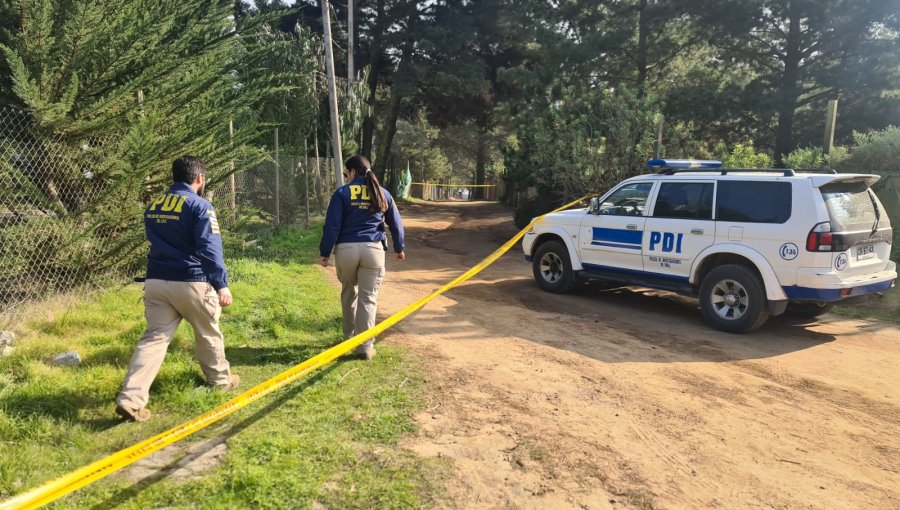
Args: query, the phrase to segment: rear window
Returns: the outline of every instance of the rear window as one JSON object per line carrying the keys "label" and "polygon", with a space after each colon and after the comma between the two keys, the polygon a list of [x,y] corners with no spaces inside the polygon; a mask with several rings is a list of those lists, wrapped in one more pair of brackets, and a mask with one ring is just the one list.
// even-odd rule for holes
{"label": "rear window", "polygon": [[820,189],[828,210],[833,229],[837,231],[850,231],[867,230],[873,228],[878,218],[875,207],[875,203],[867,184],[863,182],[840,182],[824,185]]}
{"label": "rear window", "polygon": [[716,202],[717,206],[716,220],[723,221],[761,223],[784,223],[790,218],[792,203],[792,188],[790,182],[740,181],[729,181],[718,181]]}
{"label": "rear window", "polygon": [[673,182],[661,184],[653,214],[654,217],[675,218],[712,219],[713,183],[685,183]]}

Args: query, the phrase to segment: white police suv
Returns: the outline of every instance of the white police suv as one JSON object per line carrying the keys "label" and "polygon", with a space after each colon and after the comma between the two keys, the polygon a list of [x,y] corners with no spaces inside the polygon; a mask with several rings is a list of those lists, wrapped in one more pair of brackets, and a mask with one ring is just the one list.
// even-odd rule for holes
{"label": "white police suv", "polygon": [[542,289],[556,293],[570,292],[579,280],[598,279],[617,283],[663,289],[698,297],[703,316],[713,327],[730,332],[749,332],[763,325],[769,317],[787,312],[812,318],[828,310],[834,302],[859,301],[892,288],[897,276],[895,263],[889,260],[892,232],[888,216],[870,186],[880,178],[876,175],[805,172],[790,170],[722,169],[720,161],[652,160],[647,165],[659,172],[627,179],[599,198],[592,198],[589,208],[551,213],[538,220],[522,241],[526,260],[532,261],[535,280]]}

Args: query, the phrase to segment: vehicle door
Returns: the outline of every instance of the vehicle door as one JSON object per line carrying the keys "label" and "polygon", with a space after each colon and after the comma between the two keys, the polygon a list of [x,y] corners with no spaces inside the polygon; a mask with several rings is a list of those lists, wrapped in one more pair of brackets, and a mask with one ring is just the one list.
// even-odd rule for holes
{"label": "vehicle door", "polygon": [[669,182],[661,181],[646,224],[642,247],[644,271],[672,279],[686,281],[689,279],[692,263],[700,252],[715,242],[715,223],[713,219],[715,182],[710,180],[674,180]]}
{"label": "vehicle door", "polygon": [[645,214],[646,204],[654,185],[654,180],[625,183],[600,199],[597,210],[589,211],[582,222],[579,245],[582,262],[585,269],[642,271],[641,248],[644,238]]}

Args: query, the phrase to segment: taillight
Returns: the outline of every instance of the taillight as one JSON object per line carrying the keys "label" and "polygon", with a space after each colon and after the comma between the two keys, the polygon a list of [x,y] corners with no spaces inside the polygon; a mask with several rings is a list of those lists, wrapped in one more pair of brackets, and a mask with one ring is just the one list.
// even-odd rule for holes
{"label": "taillight", "polygon": [[832,239],[833,241],[830,222],[823,222],[814,226],[809,233],[807,237],[806,248],[808,251],[821,252],[825,252],[832,251]]}

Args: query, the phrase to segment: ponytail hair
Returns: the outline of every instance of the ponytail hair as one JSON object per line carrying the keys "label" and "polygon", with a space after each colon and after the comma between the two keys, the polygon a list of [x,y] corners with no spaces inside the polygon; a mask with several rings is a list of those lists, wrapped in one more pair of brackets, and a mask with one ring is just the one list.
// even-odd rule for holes
{"label": "ponytail hair", "polygon": [[364,176],[367,186],[369,190],[369,194],[372,198],[370,208],[371,213],[384,212],[388,210],[388,203],[377,177],[371,168],[371,164],[368,159],[361,155],[357,155],[346,160],[345,167],[349,170],[353,170],[357,176]]}

